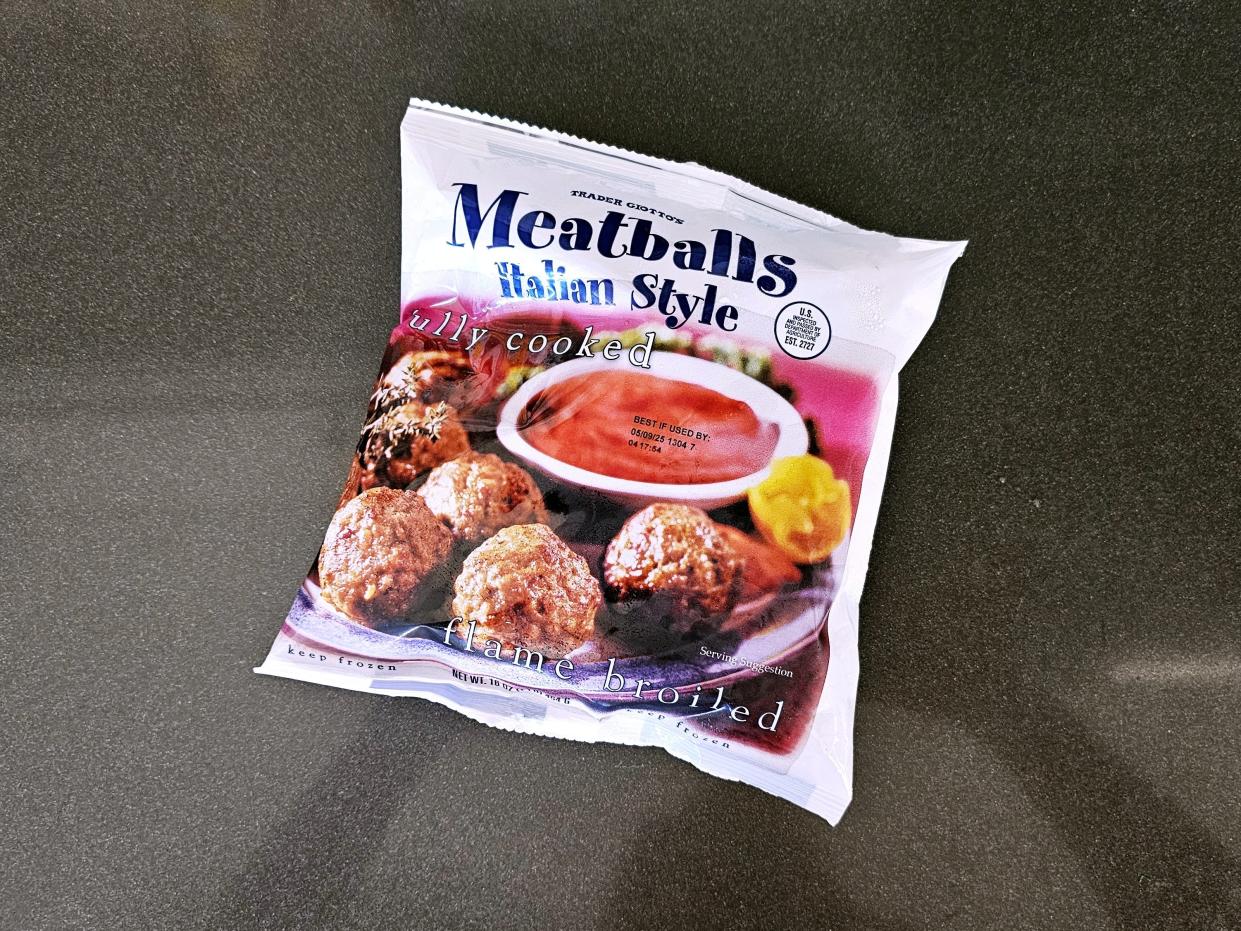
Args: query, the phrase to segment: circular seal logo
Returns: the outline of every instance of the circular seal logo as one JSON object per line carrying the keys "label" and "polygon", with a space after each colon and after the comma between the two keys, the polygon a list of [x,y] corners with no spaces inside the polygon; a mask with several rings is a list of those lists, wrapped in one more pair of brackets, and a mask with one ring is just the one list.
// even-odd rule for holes
{"label": "circular seal logo", "polygon": [[777,345],[787,354],[798,359],[812,359],[821,354],[827,347],[831,338],[831,325],[826,313],[814,304],[803,301],[794,301],[781,309],[775,319],[774,328]]}

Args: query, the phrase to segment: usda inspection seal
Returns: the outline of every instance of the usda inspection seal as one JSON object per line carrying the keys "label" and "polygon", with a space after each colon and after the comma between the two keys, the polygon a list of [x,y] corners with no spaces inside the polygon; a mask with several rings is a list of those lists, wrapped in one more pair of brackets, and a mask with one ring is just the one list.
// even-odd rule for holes
{"label": "usda inspection seal", "polygon": [[831,338],[831,325],[826,313],[814,304],[804,301],[795,301],[781,309],[775,319],[774,329],[777,344],[787,354],[798,359],[811,359],[820,355],[827,347]]}

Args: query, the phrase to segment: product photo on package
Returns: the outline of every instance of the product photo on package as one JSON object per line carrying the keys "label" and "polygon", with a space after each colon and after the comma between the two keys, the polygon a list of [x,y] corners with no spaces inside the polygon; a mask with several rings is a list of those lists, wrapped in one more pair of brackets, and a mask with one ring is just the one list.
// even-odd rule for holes
{"label": "product photo on package", "polygon": [[320,551],[258,672],[386,695],[426,698],[501,729],[570,739],[657,746],[713,775],[748,783],[837,823],[851,798],[860,601],[894,428],[898,374],[933,321],[947,276],[966,244],[903,238],[867,231],[698,165],[666,161],[475,112],[413,100],[400,126],[402,173],[401,303],[365,413],[350,473]]}

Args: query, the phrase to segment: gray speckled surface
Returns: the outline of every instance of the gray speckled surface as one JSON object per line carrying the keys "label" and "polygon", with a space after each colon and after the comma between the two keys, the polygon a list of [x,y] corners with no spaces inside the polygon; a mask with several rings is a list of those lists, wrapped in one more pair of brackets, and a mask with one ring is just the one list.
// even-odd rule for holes
{"label": "gray speckled surface", "polygon": [[[1042,12],[994,3],[681,4],[658,13],[583,4],[247,4],[223,0],[190,8],[137,2],[0,4],[0,420],[4,493],[0,714],[3,730],[0,926],[7,928],[502,928],[1241,928],[1241,619],[1238,615],[1238,355],[1235,19],[1222,4],[1068,5]],[[430,704],[380,699],[252,675],[327,524],[398,295],[398,120],[411,94],[483,109],[667,157],[701,161],[871,228],[973,242],[950,279],[940,319],[909,367],[864,611],[855,803],[838,829],[756,790],[709,778],[657,751],[554,742],[492,731]]]}

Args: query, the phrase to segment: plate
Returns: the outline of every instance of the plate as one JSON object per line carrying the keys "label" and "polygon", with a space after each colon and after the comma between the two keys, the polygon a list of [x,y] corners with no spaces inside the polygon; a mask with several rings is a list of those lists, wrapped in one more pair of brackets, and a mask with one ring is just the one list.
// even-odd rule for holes
{"label": "plate", "polygon": [[[590,642],[567,656],[575,664],[565,679],[552,673],[557,656],[548,656],[542,670],[513,663],[507,651],[498,660],[483,655],[477,642],[473,653],[454,643],[446,645],[444,624],[393,623],[372,630],[349,619],[325,601],[313,577],[305,580],[286,622],[286,633],[306,646],[391,664],[429,663],[521,687],[536,688],[549,693],[568,695],[606,706],[637,703],[631,690],[618,692],[604,687],[609,670],[631,684],[645,678],[652,694],[665,687],[712,689],[763,674],[753,666],[776,666],[818,636],[839,583],[839,570],[830,563],[811,570],[811,579],[737,607],[714,632],[641,655],[620,655],[620,645],[605,638]],[[407,668],[411,678],[417,669]]]}

